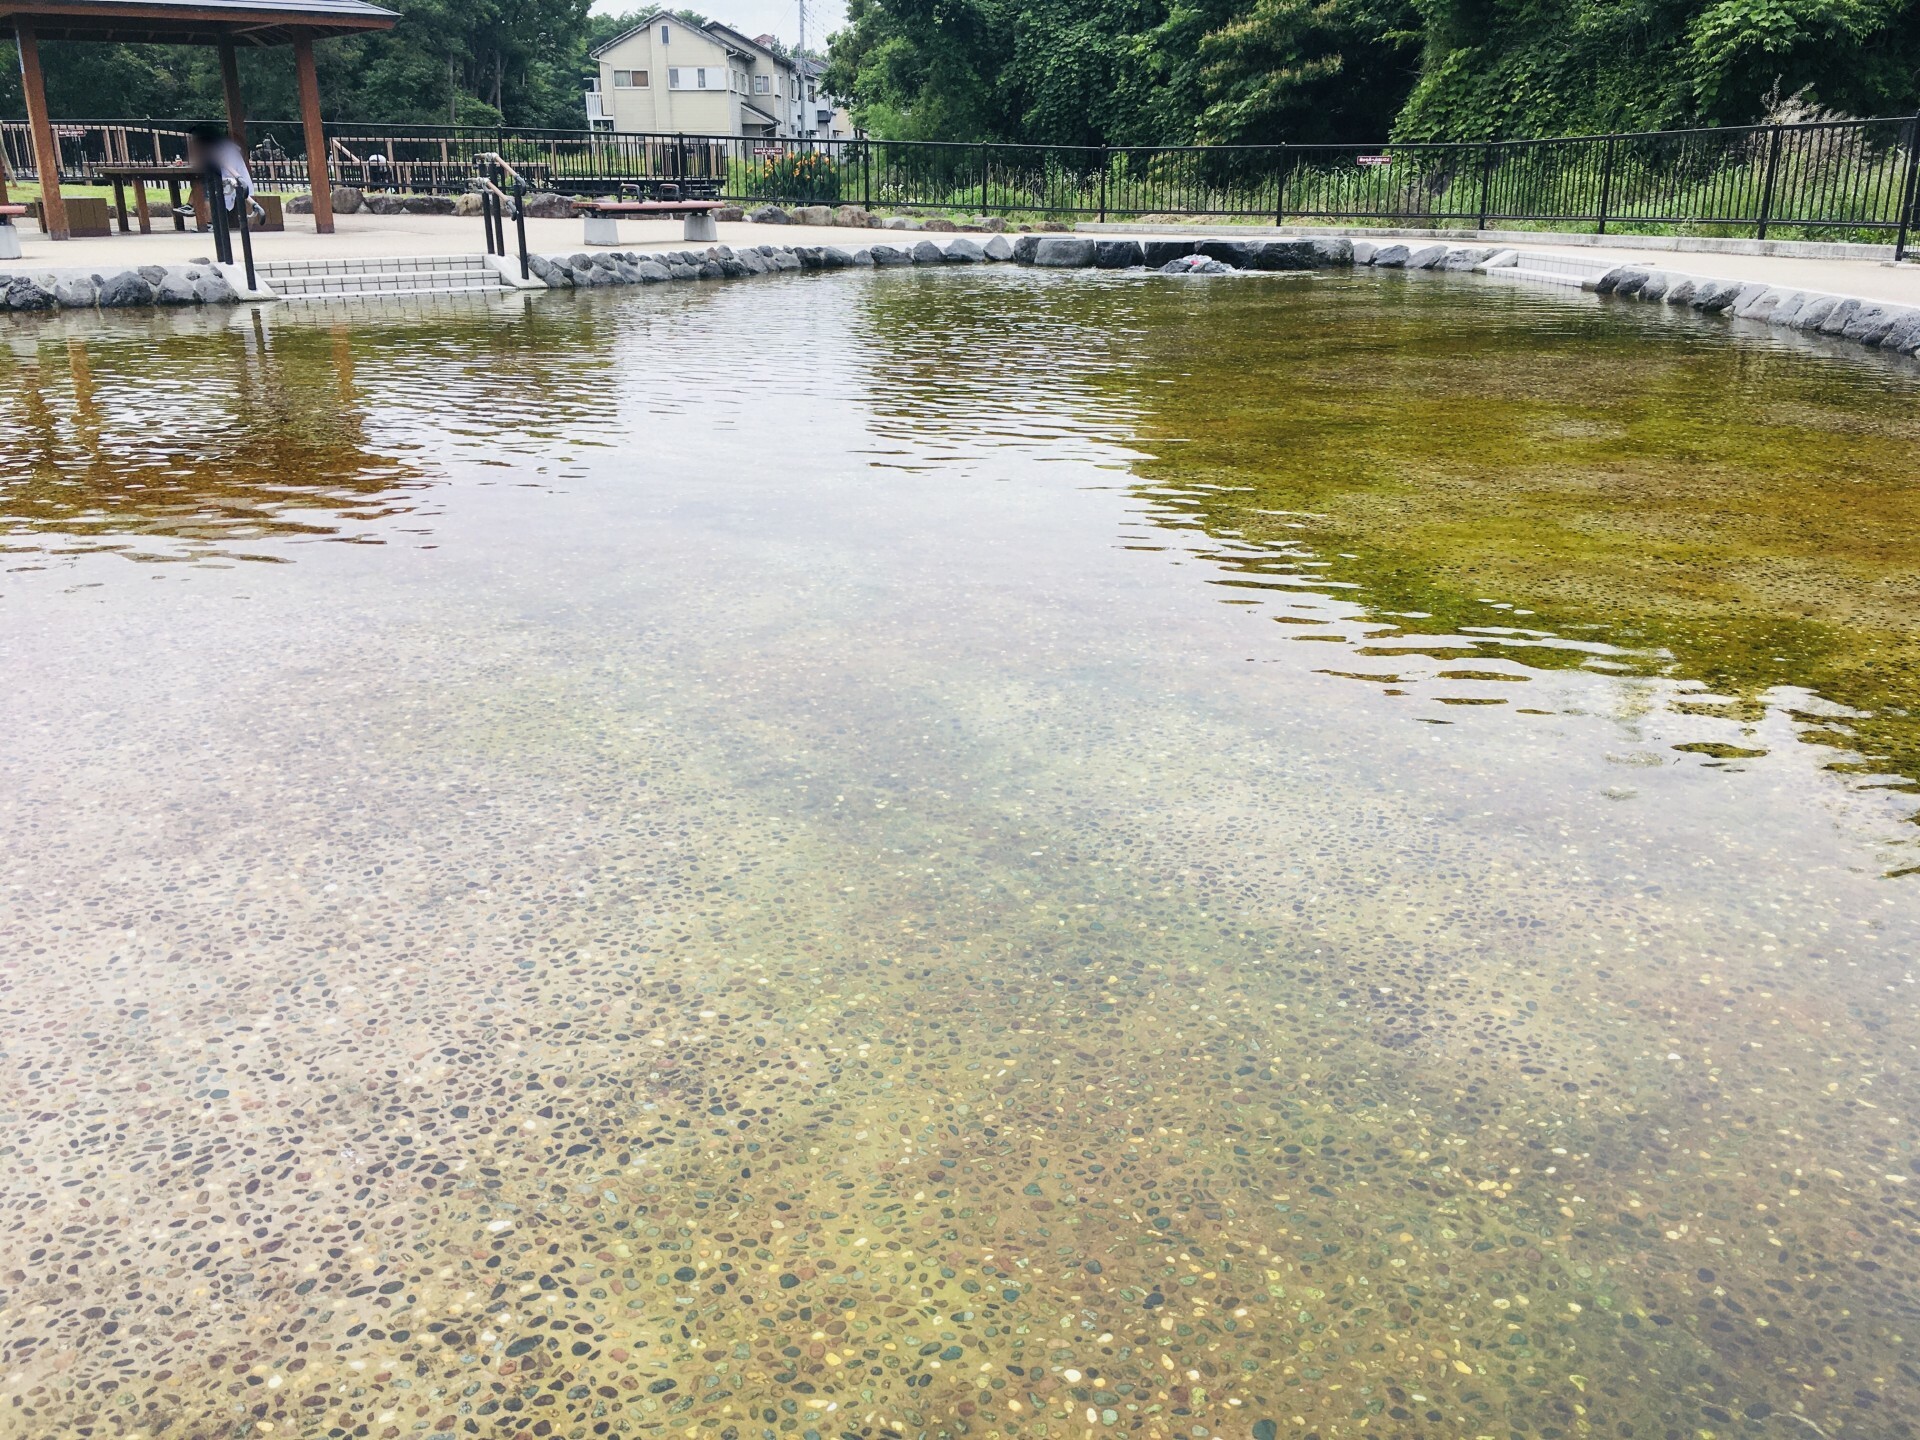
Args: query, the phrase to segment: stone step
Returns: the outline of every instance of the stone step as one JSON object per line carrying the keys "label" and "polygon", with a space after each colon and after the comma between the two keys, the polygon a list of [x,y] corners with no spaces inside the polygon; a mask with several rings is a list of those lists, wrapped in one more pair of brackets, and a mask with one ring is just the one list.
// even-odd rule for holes
{"label": "stone step", "polygon": [[347,295],[439,292],[444,291],[494,291],[509,288],[496,272],[483,265],[454,268],[353,273],[339,272],[296,276],[266,275],[262,277],[283,298],[311,298]]}
{"label": "stone step", "polygon": [[1486,270],[1482,273],[1492,278],[1561,286],[1578,289],[1590,277],[1565,271],[1537,269],[1524,266],[1513,266]]}
{"label": "stone step", "polygon": [[399,282],[457,281],[495,277],[496,272],[483,264],[467,267],[427,270],[391,271],[284,276],[268,276],[272,280],[294,287],[323,287],[347,284],[381,284]]}
{"label": "stone step", "polygon": [[279,293],[283,302],[313,302],[318,303],[375,300],[412,296],[495,296],[512,293],[511,288],[494,283],[407,287],[359,288]]}
{"label": "stone step", "polygon": [[285,260],[264,262],[256,266],[257,273],[270,277],[287,278],[306,276],[406,273],[485,268],[485,257],[478,253],[436,256],[361,257],[341,259]]}

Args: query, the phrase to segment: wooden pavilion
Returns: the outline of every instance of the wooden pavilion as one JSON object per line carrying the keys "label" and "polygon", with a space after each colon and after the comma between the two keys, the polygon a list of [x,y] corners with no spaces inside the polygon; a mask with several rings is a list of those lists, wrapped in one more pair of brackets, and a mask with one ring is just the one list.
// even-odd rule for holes
{"label": "wooden pavilion", "polygon": [[315,227],[322,234],[335,229],[313,45],[318,39],[393,27],[398,15],[367,0],[0,0],[0,22],[11,21],[18,44],[24,93],[42,192],[43,228],[54,241],[70,238],[66,207],[60,192],[60,159],[53,121],[49,115],[38,47],[40,40],[209,45],[218,47],[229,127],[239,145],[246,148],[245,110],[240,88],[237,54],[239,46],[293,46]]}

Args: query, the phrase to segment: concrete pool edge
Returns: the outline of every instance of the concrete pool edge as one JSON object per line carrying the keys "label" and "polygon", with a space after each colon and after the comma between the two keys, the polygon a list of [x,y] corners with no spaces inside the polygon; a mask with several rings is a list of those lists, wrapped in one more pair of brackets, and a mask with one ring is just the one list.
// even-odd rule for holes
{"label": "concrete pool edge", "polygon": [[[1733,278],[1531,252],[1503,245],[1386,241],[1376,235],[1322,234],[1271,238],[1122,238],[1082,233],[986,236],[954,235],[943,245],[925,237],[899,246],[883,241],[859,248],[767,244],[658,252],[614,249],[529,255],[530,280],[497,257],[475,257],[492,276],[491,293],[738,278],[782,272],[1009,262],[1054,269],[1161,270],[1206,262],[1205,271],[1297,272],[1360,267],[1438,271],[1575,287],[1603,296],[1661,302],[1703,314],[1760,322],[1905,356],[1920,356],[1920,306],[1785,283]],[[196,261],[185,265],[139,267],[110,275],[86,269],[33,269],[25,273],[0,273],[0,308],[15,312],[236,305],[273,299],[313,302],[410,291],[385,288],[281,296],[264,279],[250,292],[231,267]]]}

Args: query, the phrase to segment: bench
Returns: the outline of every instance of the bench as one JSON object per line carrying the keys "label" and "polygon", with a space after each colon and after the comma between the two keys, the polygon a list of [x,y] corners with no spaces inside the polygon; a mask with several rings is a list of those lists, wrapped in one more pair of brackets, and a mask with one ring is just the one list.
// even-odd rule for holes
{"label": "bench", "polygon": [[18,233],[13,221],[29,214],[29,208],[22,204],[0,203],[0,260],[21,258],[22,252]]}
{"label": "bench", "polygon": [[720,201],[672,200],[625,201],[593,200],[574,202],[574,209],[584,217],[586,245],[615,246],[620,244],[617,222],[621,217],[642,218],[685,218],[684,238],[689,241],[716,241],[718,236],[712,212],[724,207]]}

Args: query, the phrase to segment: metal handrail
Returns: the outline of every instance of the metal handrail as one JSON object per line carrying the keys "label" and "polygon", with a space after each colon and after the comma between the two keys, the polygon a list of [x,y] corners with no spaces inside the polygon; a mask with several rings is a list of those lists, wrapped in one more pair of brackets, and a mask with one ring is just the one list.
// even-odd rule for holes
{"label": "metal handrail", "polygon": [[524,184],[522,177],[514,167],[498,153],[489,151],[478,153],[475,157],[476,161],[486,162],[495,166],[516,184]]}
{"label": "metal handrail", "polygon": [[[511,193],[505,191],[490,177],[483,173],[475,177],[473,184],[482,199],[482,215],[488,254],[504,258],[507,254],[504,223],[506,204],[511,203],[515,227],[521,280],[530,280],[530,260],[526,236],[524,201],[527,186],[515,173]],[[501,169],[510,173],[512,167],[494,157],[494,163]]]}

